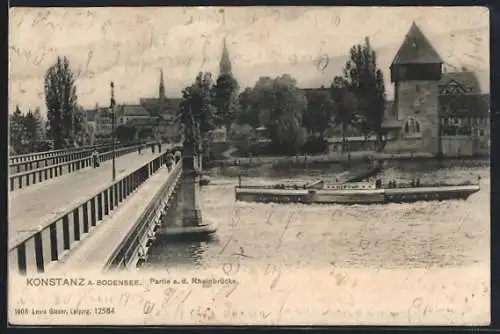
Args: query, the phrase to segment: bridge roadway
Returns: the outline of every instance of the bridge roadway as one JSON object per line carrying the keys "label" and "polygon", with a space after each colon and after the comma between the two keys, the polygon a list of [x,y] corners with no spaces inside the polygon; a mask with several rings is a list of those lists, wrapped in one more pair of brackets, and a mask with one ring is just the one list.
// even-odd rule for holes
{"label": "bridge roadway", "polygon": [[[79,202],[93,195],[112,182],[112,160],[104,162],[97,168],[87,168],[25,188],[10,192],[9,197],[9,214],[8,229],[9,247],[13,246],[11,243],[44,223],[48,223],[52,219],[72,208]],[[154,154],[150,150],[143,150],[141,155],[135,152],[116,158],[116,179],[130,173],[161,153],[156,150]]]}

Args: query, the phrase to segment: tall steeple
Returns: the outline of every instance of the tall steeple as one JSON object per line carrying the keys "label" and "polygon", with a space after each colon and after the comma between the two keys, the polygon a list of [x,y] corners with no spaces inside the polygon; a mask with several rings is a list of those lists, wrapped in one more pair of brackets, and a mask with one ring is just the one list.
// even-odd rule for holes
{"label": "tall steeple", "polygon": [[223,43],[223,48],[221,57],[220,62],[219,71],[219,75],[228,74],[226,75],[231,75],[232,73],[232,68],[226,43],[226,39],[224,36]]}
{"label": "tall steeple", "polygon": [[163,75],[163,71],[164,70],[160,69],[160,76],[159,93],[159,99],[161,100],[165,100],[166,96],[165,91],[164,80]]}

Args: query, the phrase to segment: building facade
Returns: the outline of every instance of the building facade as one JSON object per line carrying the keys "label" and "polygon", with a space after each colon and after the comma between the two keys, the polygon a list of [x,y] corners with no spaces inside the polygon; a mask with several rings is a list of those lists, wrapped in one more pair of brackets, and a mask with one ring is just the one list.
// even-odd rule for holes
{"label": "building facade", "polygon": [[443,73],[443,61],[417,25],[413,23],[394,59],[390,67],[391,79],[394,85],[394,101],[388,102],[388,106],[383,127],[389,139],[385,147],[386,151],[402,151],[423,152],[437,155],[454,156],[470,156],[480,154],[486,154],[489,150],[489,95],[482,93],[475,73],[463,69],[461,72]]}
{"label": "building facade", "polygon": [[160,81],[158,91],[158,98],[140,98],[140,104],[144,109],[148,111],[151,116],[154,126],[153,130],[155,138],[166,140],[170,142],[178,140],[181,134],[180,131],[180,126],[177,115],[179,110],[182,99],[180,98],[167,98],[166,96],[163,75],[163,71],[160,71]]}
{"label": "building facade", "polygon": [[[177,115],[182,98],[166,98],[163,76],[163,72],[161,71],[159,87],[159,94],[157,98],[141,98],[139,104],[131,104],[117,105],[115,108],[115,115],[116,127],[123,125],[131,125],[137,128],[137,134],[141,133],[145,136],[151,137],[152,139],[172,141],[179,140],[180,133],[179,129],[180,127],[177,119]],[[89,127],[92,127],[95,138],[111,136],[112,130],[112,114],[108,108],[100,108],[96,105],[95,109],[87,110],[86,114]]]}

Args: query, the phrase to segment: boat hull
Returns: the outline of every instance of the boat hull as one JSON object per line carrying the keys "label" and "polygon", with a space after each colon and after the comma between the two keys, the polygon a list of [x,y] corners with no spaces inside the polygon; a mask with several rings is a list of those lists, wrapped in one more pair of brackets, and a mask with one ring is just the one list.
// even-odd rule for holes
{"label": "boat hull", "polygon": [[334,191],[322,190],[318,190],[314,196],[312,201],[315,203],[325,203],[348,204],[369,204],[384,203],[385,199],[384,195],[383,190],[366,191],[360,191],[353,193]]}
{"label": "boat hull", "polygon": [[385,193],[386,202],[405,203],[409,203],[419,201],[438,201],[458,199],[466,200],[473,194],[480,190],[479,186],[475,185],[468,186],[450,186],[435,188],[431,187],[413,188],[406,188],[385,189],[384,193]]}
{"label": "boat hull", "polygon": [[397,203],[410,203],[420,201],[438,201],[458,199],[466,199],[473,194],[480,190],[479,185],[466,185],[462,186],[426,187],[416,188],[371,189],[352,191],[342,191],[325,189],[321,190],[312,189],[308,190],[271,189],[254,187],[250,188],[240,187],[236,187],[235,192],[236,200],[249,202],[274,203],[335,204],[353,205],[354,204],[374,204]]}

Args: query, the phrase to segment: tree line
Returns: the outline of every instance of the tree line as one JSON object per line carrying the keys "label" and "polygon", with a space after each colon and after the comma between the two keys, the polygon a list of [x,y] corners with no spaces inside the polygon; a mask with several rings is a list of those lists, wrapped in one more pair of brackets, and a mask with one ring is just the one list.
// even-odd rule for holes
{"label": "tree line", "polygon": [[[182,92],[183,100],[180,106],[179,114],[185,137],[193,139],[199,146],[210,141],[210,134],[215,128],[222,127],[238,141],[250,142],[255,136],[255,129],[261,126],[267,128],[271,150],[278,153],[295,153],[303,150],[306,143],[313,141],[325,142],[328,129],[334,126],[340,126],[344,137],[348,127],[353,127],[362,133],[374,132],[380,136],[385,104],[385,90],[382,72],[377,68],[375,51],[371,47],[369,39],[365,38],[364,43],[355,45],[349,50],[349,58],[344,67],[343,73],[333,79],[330,87],[307,92],[297,87],[297,81],[286,73],[275,78],[261,77],[252,88],[247,88],[239,93],[239,85],[231,73],[223,73],[214,81],[210,73],[199,73],[193,84],[185,88]],[[44,137],[53,142],[53,149],[89,144],[90,138],[83,109],[78,104],[75,76],[66,57],[58,57],[56,62],[46,71],[44,78],[45,101],[47,110],[47,119],[43,126],[39,112],[28,112],[24,117],[17,109],[12,116],[11,143],[16,151],[33,149],[28,143],[37,141],[39,135],[34,135],[31,129],[35,126]]]}
{"label": "tree line", "polygon": [[47,143],[43,141],[45,138],[45,132],[43,126],[45,122],[38,107],[34,111],[30,110],[23,114],[18,105],[13,113],[9,115],[9,136],[10,146],[13,152],[17,154],[22,154],[44,149]]}
{"label": "tree line", "polygon": [[250,146],[255,135],[255,128],[264,127],[270,141],[269,150],[274,153],[291,154],[306,150],[308,143],[319,143],[326,148],[327,131],[333,126],[340,128],[344,143],[348,128],[354,128],[360,133],[367,135],[371,132],[377,134],[380,140],[382,133],[382,124],[385,106],[385,89],[382,71],[377,67],[377,57],[367,36],[363,43],[352,46],[349,52],[349,57],[341,74],[332,79],[331,86],[320,89],[305,91],[299,88],[295,79],[288,74],[284,74],[275,78],[261,77],[252,88],[246,88],[238,93],[238,84],[232,75],[220,75],[214,83],[210,73],[200,73],[193,84],[183,90],[183,101],[179,112],[182,123],[187,131],[186,136],[193,136],[198,142],[202,142],[208,138],[212,129],[223,126],[231,136],[237,146]]}
{"label": "tree line", "polygon": [[43,118],[38,107],[34,111],[28,110],[24,115],[17,105],[13,114],[9,115],[10,129],[9,128],[10,145],[15,154],[20,154],[52,149],[59,149],[90,144],[90,137],[86,122],[85,112],[82,107],[78,105],[76,89],[75,76],[66,57],[58,57],[56,61],[46,72],[44,78],[44,89],[47,112],[46,119]]}

